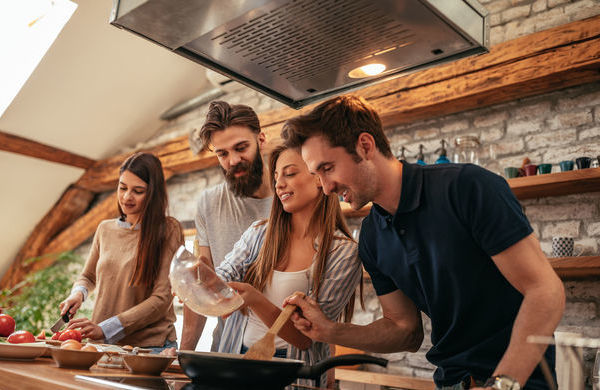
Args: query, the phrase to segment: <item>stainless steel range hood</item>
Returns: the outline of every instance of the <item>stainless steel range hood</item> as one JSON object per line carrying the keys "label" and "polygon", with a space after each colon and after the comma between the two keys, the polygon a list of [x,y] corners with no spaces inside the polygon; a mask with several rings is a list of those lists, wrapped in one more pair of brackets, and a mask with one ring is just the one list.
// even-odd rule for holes
{"label": "stainless steel range hood", "polygon": [[[489,30],[487,22],[487,12],[474,0],[114,0],[110,23],[134,33],[270,96],[294,108],[299,108],[311,102],[403,74],[467,56],[487,51]],[[376,68],[375,63],[386,70],[374,76],[368,65]]]}

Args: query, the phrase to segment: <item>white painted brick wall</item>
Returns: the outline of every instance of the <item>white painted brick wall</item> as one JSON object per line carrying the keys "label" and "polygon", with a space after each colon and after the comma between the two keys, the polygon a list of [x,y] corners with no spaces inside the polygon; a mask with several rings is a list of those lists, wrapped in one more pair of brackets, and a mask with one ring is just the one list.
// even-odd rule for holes
{"label": "white painted brick wall", "polygon": [[556,236],[570,237],[574,237],[579,236],[581,221],[579,220],[574,220],[572,221],[568,221],[552,223],[547,225],[543,228],[542,233],[540,238],[545,239],[550,239]]}
{"label": "white painted brick wall", "polygon": [[590,223],[587,229],[587,232],[588,236],[600,236],[600,222],[596,222],[598,223]]}
{"label": "white painted brick wall", "polygon": [[500,43],[533,33],[541,31],[574,21],[600,14],[600,5],[598,1],[592,0],[528,0],[522,1],[495,0],[481,2],[489,12],[490,32],[490,41],[492,45]]}

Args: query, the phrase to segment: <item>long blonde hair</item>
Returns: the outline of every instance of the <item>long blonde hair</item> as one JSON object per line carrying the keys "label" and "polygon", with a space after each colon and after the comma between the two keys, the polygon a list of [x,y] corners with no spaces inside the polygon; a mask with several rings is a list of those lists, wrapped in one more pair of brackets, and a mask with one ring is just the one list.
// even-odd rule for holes
{"label": "long blonde hair", "polygon": [[[273,201],[264,240],[268,245],[262,245],[257,258],[250,266],[244,278],[244,282],[249,283],[262,293],[265,289],[267,284],[271,282],[273,273],[277,266],[286,260],[286,256],[291,240],[291,214],[285,211],[281,202],[277,196],[273,196]],[[313,240],[318,242],[317,260],[313,272],[313,289],[315,298],[319,296],[321,285],[323,279],[327,261],[334,239],[344,239],[353,241],[341,211],[338,198],[335,194],[326,195],[321,191],[310,220],[306,234]],[[277,161],[282,152],[291,148],[279,146],[272,151],[269,165],[271,178],[273,178]],[[345,322],[350,322],[354,308],[355,292],[345,307],[343,318]],[[337,228],[343,233],[343,237],[334,236]],[[362,305],[362,291],[363,285],[361,276],[360,291],[361,303]],[[272,189],[275,194],[275,181],[271,180]]]}

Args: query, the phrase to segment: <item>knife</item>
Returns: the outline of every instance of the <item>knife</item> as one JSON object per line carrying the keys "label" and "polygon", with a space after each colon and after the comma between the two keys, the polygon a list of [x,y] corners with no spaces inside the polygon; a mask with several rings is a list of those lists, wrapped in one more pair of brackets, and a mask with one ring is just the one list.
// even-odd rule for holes
{"label": "knife", "polygon": [[65,324],[69,322],[70,318],[69,317],[68,310],[63,316],[59,318],[57,322],[51,327],[51,331],[54,333],[55,333],[61,329]]}

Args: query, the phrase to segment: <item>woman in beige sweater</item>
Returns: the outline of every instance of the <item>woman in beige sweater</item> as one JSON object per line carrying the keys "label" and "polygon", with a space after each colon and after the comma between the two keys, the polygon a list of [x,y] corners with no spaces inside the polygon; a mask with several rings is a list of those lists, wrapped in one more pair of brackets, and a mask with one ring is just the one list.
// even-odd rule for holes
{"label": "woman in beige sweater", "polygon": [[80,329],[83,337],[114,344],[150,347],[158,351],[168,347],[176,347],[175,316],[172,304],[171,289],[168,276],[171,259],[176,250],[183,242],[182,230],[176,219],[166,216],[167,202],[166,186],[160,161],[154,155],[147,153],[136,153],[128,158],[121,167],[118,188],[118,207],[121,218],[102,221],[95,234],[89,256],[81,274],[75,283],[70,296],[60,304],[61,315],[67,313],[73,317],[89,293],[96,287],[97,295],[91,320],[86,318],[73,319],[69,323],[68,329]]}

